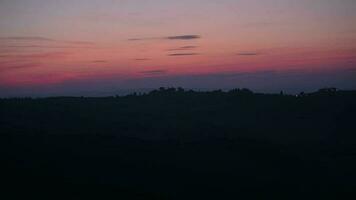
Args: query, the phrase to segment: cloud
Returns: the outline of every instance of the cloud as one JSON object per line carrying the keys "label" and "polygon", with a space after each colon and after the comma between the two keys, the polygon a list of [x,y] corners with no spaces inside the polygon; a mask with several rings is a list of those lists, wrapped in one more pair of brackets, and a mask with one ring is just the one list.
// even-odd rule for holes
{"label": "cloud", "polygon": [[0,37],[0,40],[8,40],[23,41],[57,41],[49,38],[44,37],[32,36],[24,36],[22,37]]}
{"label": "cloud", "polygon": [[173,54],[168,54],[168,56],[192,56],[199,55],[201,54],[195,53],[175,53]]}
{"label": "cloud", "polygon": [[147,71],[141,71],[140,73],[147,75],[160,75],[165,74],[168,72],[165,70],[151,70]]}
{"label": "cloud", "polygon": [[64,46],[48,45],[9,45],[7,46],[1,46],[1,48],[16,48],[14,49],[19,48],[35,48],[52,49],[81,49],[86,48],[86,49],[89,47],[85,46]]}
{"label": "cloud", "polygon": [[182,46],[184,47],[180,47],[180,49],[194,49],[199,47],[197,46]]}
{"label": "cloud", "polygon": [[70,55],[70,53],[66,52],[50,52],[46,53],[42,53],[24,54],[19,54],[7,55],[3,55],[3,58],[16,59],[16,60],[21,59],[46,59],[61,58],[65,56]]}
{"label": "cloud", "polygon": [[8,71],[23,69],[31,68],[36,67],[40,66],[39,65],[35,63],[21,63],[23,64],[10,65],[0,66],[0,70],[1,72]]}
{"label": "cloud", "polygon": [[169,49],[166,51],[181,51],[195,49],[199,47],[197,46],[184,46],[177,48],[173,49]]}
{"label": "cloud", "polygon": [[146,58],[137,58],[133,60],[140,61],[147,61],[152,59]]}
{"label": "cloud", "polygon": [[133,38],[127,40],[132,41],[151,40],[192,40],[199,39],[202,37],[199,35],[176,35],[178,36],[173,36],[159,37],[155,37],[139,38]]}
{"label": "cloud", "polygon": [[152,38],[131,38],[127,40],[130,41],[134,41],[147,40],[154,39]]}
{"label": "cloud", "polygon": [[260,53],[254,52],[243,52],[236,54],[239,56],[256,56],[260,55]]}
{"label": "cloud", "polygon": [[180,35],[178,36],[174,36],[166,37],[166,39],[173,40],[190,40],[199,39],[202,37],[198,35]]}
{"label": "cloud", "polygon": [[13,36],[9,37],[0,37],[0,40],[5,41],[29,42],[55,42],[71,44],[82,45],[94,45],[94,43],[93,42],[85,41],[75,41],[59,40],[46,37],[38,36]]}

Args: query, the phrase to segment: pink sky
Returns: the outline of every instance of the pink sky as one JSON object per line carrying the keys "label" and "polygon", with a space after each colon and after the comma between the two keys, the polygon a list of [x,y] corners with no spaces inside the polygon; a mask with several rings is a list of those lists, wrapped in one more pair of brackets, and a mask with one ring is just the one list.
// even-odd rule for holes
{"label": "pink sky", "polygon": [[[222,0],[218,1],[208,0],[149,0],[145,1],[133,0],[76,0],[72,1],[60,0],[5,0],[0,2],[0,92],[13,94],[18,89],[46,94],[52,88],[62,91],[82,91],[85,84],[96,83],[92,90],[129,89],[148,86],[154,87],[163,86],[207,87],[237,87],[241,85],[252,88],[271,90],[298,88],[298,81],[289,82],[283,78],[286,74],[307,77],[314,80],[321,80],[319,84],[313,83],[309,88],[300,82],[300,90],[329,85],[355,90],[356,32],[356,2],[352,0],[297,0]],[[257,74],[274,71],[282,81],[283,87],[277,85],[265,88],[260,76],[253,76],[243,85],[240,80],[228,79],[224,76],[215,76],[223,74]],[[177,77],[192,77],[201,78],[200,82],[190,80],[177,82]],[[269,77],[269,73],[264,74],[266,81],[275,77]],[[333,78],[332,73],[338,74]],[[215,79],[220,77],[221,81]]]}

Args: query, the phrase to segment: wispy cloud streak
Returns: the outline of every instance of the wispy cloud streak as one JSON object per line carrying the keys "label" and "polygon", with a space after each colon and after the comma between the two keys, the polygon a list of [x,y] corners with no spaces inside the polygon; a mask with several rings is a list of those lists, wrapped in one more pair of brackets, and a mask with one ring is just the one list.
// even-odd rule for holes
{"label": "wispy cloud streak", "polygon": [[37,36],[12,36],[10,37],[0,37],[1,42],[2,41],[6,41],[27,42],[55,42],[71,44],[82,45],[94,45],[94,43],[93,42],[85,41],[75,41],[59,40],[45,37]]}
{"label": "wispy cloud streak", "polygon": [[[54,46],[38,45],[9,45],[5,46],[1,46],[0,48],[35,48],[52,49],[86,49],[89,47],[85,46]],[[90,48],[92,48],[91,46]]]}
{"label": "wispy cloud streak", "polygon": [[137,58],[133,60],[138,61],[147,61],[152,59],[146,58]]}
{"label": "wispy cloud streak", "polygon": [[177,48],[169,49],[166,51],[181,51],[195,49],[199,47],[197,46],[184,46]]}
{"label": "wispy cloud streak", "polygon": [[22,36],[20,37],[0,37],[0,40],[7,40],[22,41],[56,41],[56,40],[44,37],[34,36]]}
{"label": "wispy cloud streak", "polygon": [[168,54],[168,56],[174,56],[172,57],[177,56],[190,56],[201,55],[198,53],[175,53],[173,54]]}
{"label": "wispy cloud streak", "polygon": [[180,35],[178,36],[172,36],[166,37],[166,39],[173,40],[190,40],[199,39],[202,37],[199,35]]}
{"label": "wispy cloud streak", "polygon": [[257,52],[242,52],[237,54],[239,56],[257,56],[261,54]]}
{"label": "wispy cloud streak", "polygon": [[168,72],[165,70],[150,70],[146,71],[141,71],[140,73],[147,75],[160,75],[165,74]]}
{"label": "wispy cloud streak", "polygon": [[13,65],[14,64],[8,65],[1,65],[0,63],[0,72],[10,71],[24,69],[36,67],[40,66],[39,65],[35,63],[21,63],[17,64]]}
{"label": "wispy cloud streak", "polygon": [[127,40],[131,41],[135,41],[150,40],[194,40],[199,39],[202,37],[199,35],[178,35],[176,36],[157,37],[153,37],[139,38],[131,38]]}

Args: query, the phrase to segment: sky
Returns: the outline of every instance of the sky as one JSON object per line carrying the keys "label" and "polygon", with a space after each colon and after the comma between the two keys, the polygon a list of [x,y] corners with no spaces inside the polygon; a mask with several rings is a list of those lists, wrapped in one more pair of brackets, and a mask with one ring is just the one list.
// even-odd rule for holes
{"label": "sky", "polygon": [[336,87],[342,89],[356,89],[356,0],[178,0],[5,0],[0,0],[0,97],[19,96],[92,95],[90,96],[111,95],[125,91],[149,89],[161,87],[180,87],[198,89],[215,89],[248,88],[260,92],[278,92],[282,90],[291,93],[316,90],[325,87]]}

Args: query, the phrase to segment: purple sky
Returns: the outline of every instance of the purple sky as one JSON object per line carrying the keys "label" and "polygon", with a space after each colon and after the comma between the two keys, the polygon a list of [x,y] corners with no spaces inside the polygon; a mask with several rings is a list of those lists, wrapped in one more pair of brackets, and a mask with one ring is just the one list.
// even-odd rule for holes
{"label": "purple sky", "polygon": [[121,91],[156,88],[162,86],[168,86],[204,89],[247,87],[260,92],[277,92],[281,90],[289,92],[310,91],[325,87],[337,87],[341,89],[356,89],[356,1],[351,0],[184,0],[32,0],[0,0],[0,97],[17,96],[86,95],[111,95]]}

